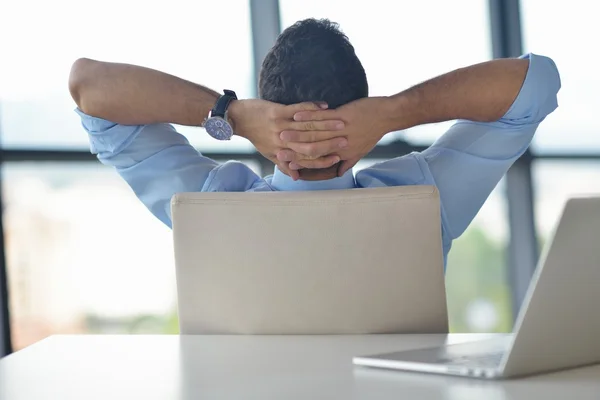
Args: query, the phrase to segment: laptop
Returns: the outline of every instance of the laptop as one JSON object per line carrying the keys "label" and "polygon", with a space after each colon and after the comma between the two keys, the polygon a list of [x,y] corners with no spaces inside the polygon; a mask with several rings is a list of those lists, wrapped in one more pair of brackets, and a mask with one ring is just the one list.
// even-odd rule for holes
{"label": "laptop", "polygon": [[566,204],[550,244],[546,248],[533,277],[515,325],[514,333],[499,338],[467,343],[370,356],[354,357],[354,365],[494,379],[516,377],[586,365],[600,362],[600,198],[596,197],[570,199]]}
{"label": "laptop", "polygon": [[174,196],[171,202],[180,330],[184,334],[355,334],[380,333],[448,333],[448,327],[441,234],[439,193],[434,186],[405,186],[401,187],[299,192],[238,193],[181,193]]}

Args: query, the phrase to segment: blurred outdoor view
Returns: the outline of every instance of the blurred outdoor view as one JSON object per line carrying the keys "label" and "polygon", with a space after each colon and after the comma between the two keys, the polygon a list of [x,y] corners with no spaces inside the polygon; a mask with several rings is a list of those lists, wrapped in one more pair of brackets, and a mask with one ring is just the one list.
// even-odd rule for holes
{"label": "blurred outdoor view", "polygon": [[[177,333],[176,290],[171,232],[142,206],[128,188],[111,169],[92,163],[12,163],[4,166],[5,236],[10,287],[13,337],[18,348],[57,332],[122,333]],[[506,240],[506,229],[501,191],[493,194],[475,223],[457,243],[450,256],[448,268],[448,287],[453,329],[458,331],[505,330],[510,328],[509,293],[505,283],[503,251]]]}
{"label": "blurred outdoor view", "polygon": [[[5,162],[2,167],[2,192],[13,343],[17,350],[55,333],[178,333],[175,275],[171,233],[143,207],[114,171],[95,162]],[[86,5],[72,0],[4,2],[0,16],[0,36],[12,38],[3,42],[0,67],[0,134],[4,148],[57,149],[87,149],[87,141],[66,87],[70,64],[79,57],[134,63],[156,68],[217,89],[234,88],[242,98],[255,96],[248,0],[227,0],[227,16],[231,29],[217,58],[210,51],[208,37],[221,25],[220,19],[206,16],[222,14],[223,2],[175,0],[168,3],[153,1],[107,0],[89,13]],[[280,0],[283,28],[304,17],[327,17],[341,24],[366,68],[372,95],[390,95],[436,74],[491,58],[487,0],[443,1],[371,0],[366,8],[362,2],[323,0]],[[600,150],[600,141],[594,113],[600,81],[593,64],[584,61],[591,34],[578,32],[581,26],[598,31],[586,0],[573,0],[563,7],[540,0],[522,0],[525,51],[552,56],[561,71],[563,84],[559,110],[542,125],[533,145],[536,153]],[[465,234],[455,242],[448,261],[447,286],[451,328],[454,332],[506,332],[513,327],[505,254],[508,232],[504,182],[500,183]],[[565,200],[571,193],[600,193],[600,166],[596,162],[536,161],[533,171],[536,215],[540,242],[547,241]],[[224,144],[207,138],[201,128],[182,128],[182,132],[202,151],[246,152],[253,147],[240,138]],[[401,138],[416,144],[429,144],[443,133],[450,123],[420,127],[391,135],[385,141]],[[578,11],[579,24],[569,24],[570,9]],[[564,29],[555,30],[559,18]]]}

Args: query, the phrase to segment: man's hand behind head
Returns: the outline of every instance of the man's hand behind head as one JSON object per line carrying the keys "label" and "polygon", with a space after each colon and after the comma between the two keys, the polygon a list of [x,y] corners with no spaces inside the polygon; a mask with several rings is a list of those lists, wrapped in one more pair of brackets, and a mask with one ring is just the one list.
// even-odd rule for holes
{"label": "man's hand behind head", "polygon": [[280,137],[281,131],[288,131],[301,132],[305,131],[318,132],[328,132],[328,138],[320,141],[318,145],[319,152],[325,151],[329,155],[316,157],[310,154],[296,154],[296,160],[312,160],[316,168],[328,168],[340,162],[340,156],[333,154],[347,144],[347,140],[341,136],[340,130],[344,128],[344,123],[339,120],[316,120],[300,121],[294,120],[294,115],[303,112],[322,110],[327,108],[327,104],[308,102],[288,106],[257,99],[243,100],[233,101],[229,108],[229,115],[232,119],[235,133],[240,136],[250,140],[261,154],[278,165],[279,169],[296,180],[300,177],[298,171],[290,168],[289,161],[277,160],[277,153],[287,148],[286,143]]}
{"label": "man's hand behind head", "polygon": [[[341,131],[335,130],[301,130],[287,129],[281,132],[280,137],[289,149],[283,149],[277,153],[277,159],[281,162],[288,162],[291,170],[322,168],[323,161],[334,155],[339,156],[342,161],[338,169],[338,176],[342,176],[349,170],[363,157],[371,151],[382,137],[393,129],[389,121],[390,109],[390,104],[387,97],[371,97],[356,100],[334,110],[304,110],[297,112],[294,116],[294,120],[302,124],[312,123],[316,127],[319,123],[334,120],[341,120],[346,124]],[[329,145],[332,138],[337,138],[341,135],[349,141],[343,148],[332,149]]]}

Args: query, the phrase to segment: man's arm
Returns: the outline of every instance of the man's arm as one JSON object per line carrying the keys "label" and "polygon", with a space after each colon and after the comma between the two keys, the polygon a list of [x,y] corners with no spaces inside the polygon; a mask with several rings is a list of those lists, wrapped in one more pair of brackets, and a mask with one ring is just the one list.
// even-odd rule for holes
{"label": "man's arm", "polygon": [[390,109],[385,113],[388,117],[387,129],[391,131],[407,129],[414,126],[430,123],[459,119],[483,122],[491,122],[500,119],[507,111],[516,98],[525,79],[530,61],[523,59],[498,59],[474,65],[456,70],[424,82],[396,95],[389,97],[385,102],[385,107]]}
{"label": "man's arm", "polygon": [[[343,132],[349,140],[348,148],[337,152],[345,161],[340,168],[339,175],[343,174],[370,151],[383,136],[390,132],[403,130],[419,125],[450,120],[461,119],[484,122],[496,121],[505,114],[517,96],[527,73],[529,61],[525,59],[498,59],[456,70],[429,80],[393,96],[361,99],[334,110],[298,112],[294,117],[298,121],[341,119],[347,124]],[[281,138],[288,143],[288,147],[298,154],[285,150],[279,152],[279,161],[293,161],[292,167],[316,168],[309,160],[303,160],[301,155],[305,154],[317,157],[324,155],[313,142],[327,139],[334,134],[339,136],[339,132],[308,132],[286,131],[281,133]]]}
{"label": "man's arm", "polygon": [[[200,126],[218,99],[219,94],[208,88],[156,70],[134,65],[104,62],[81,58],[73,64],[69,79],[69,90],[78,107],[86,114],[122,125],[147,125],[159,123],[171,123],[193,126]],[[297,176],[296,171],[289,171],[287,163],[276,162],[276,152],[285,146],[278,136],[282,130],[291,128],[301,130],[311,129],[320,130],[340,130],[343,126],[340,121],[325,121],[317,123],[307,123],[292,121],[294,113],[303,110],[314,110],[322,108],[315,103],[304,103],[287,106],[256,99],[232,101],[228,115],[232,120],[236,134],[249,139],[263,155],[277,164],[281,170]],[[347,140],[338,136],[320,144],[330,150],[337,149]],[[320,160],[316,163],[325,168],[338,162],[339,158],[334,155]]]}
{"label": "man's arm", "polygon": [[447,233],[453,239],[459,237],[469,225],[493,190],[511,166],[528,148],[540,123],[559,106],[557,96],[561,86],[560,75],[554,62],[547,57],[530,54],[523,60],[529,62],[527,73],[517,96],[502,116],[489,122],[483,122],[460,120],[455,124],[431,146],[420,154],[414,154],[420,163],[425,174],[428,174],[439,189]]}
{"label": "man's arm", "polygon": [[165,73],[136,65],[103,62],[82,58],[73,64],[69,80],[69,89],[75,102],[84,113],[124,125],[144,125],[158,123],[172,123],[191,126],[200,126],[220,95],[210,89]]}
{"label": "man's arm", "polygon": [[[77,105],[82,124],[89,137],[91,151],[103,164],[114,167],[148,209],[166,225],[170,225],[170,199],[176,192],[209,191],[242,191],[250,189],[259,182],[259,177],[243,164],[232,162],[221,165],[204,156],[191,146],[187,139],[176,131],[170,122],[187,125],[200,125],[217,99],[217,94],[209,89],[158,71],[131,65],[107,63],[85,59],[80,59],[73,65],[69,81],[69,89]],[[246,134],[263,154],[274,159],[274,152],[280,145],[279,133],[288,120],[302,129],[302,123],[294,122],[291,117],[299,109],[317,109],[319,105],[311,104],[284,106],[259,100],[234,101],[229,108],[235,122],[239,122],[236,131]],[[335,155],[325,162],[336,163],[339,159]],[[339,138],[330,143],[334,146],[344,138]]]}
{"label": "man's arm", "polygon": [[[447,119],[460,119],[431,146],[422,153],[415,153],[380,163],[357,173],[356,180],[361,186],[388,186],[412,184],[436,185],[440,193],[442,212],[444,246],[449,250],[452,240],[460,236],[471,222],[485,201],[509,168],[528,148],[536,130],[545,117],[557,108],[557,95],[561,85],[560,77],[555,64],[550,58],[530,54],[519,60],[509,60],[505,62],[491,62],[472,67],[475,76],[464,76],[464,72],[451,73],[416,87],[399,96],[405,99],[383,100],[393,105],[395,100],[398,110],[411,110],[415,115],[405,115],[409,122],[404,122],[393,114],[388,119],[389,126],[406,127],[416,123],[432,122]],[[370,113],[358,113],[356,121],[368,119],[364,126],[377,123],[366,116]],[[371,103],[367,100],[358,100],[353,107],[360,109],[371,104],[377,104],[378,100]],[[454,94],[457,104],[443,93],[444,87]],[[486,79],[480,73],[486,70],[492,74],[493,79]],[[350,120],[345,130],[357,128]],[[430,116],[422,112],[418,105],[430,111]],[[381,115],[381,119],[395,107],[391,107]],[[414,101],[413,105],[401,105],[408,100]],[[467,94],[472,96],[478,101],[472,101]],[[350,148],[354,140],[350,137]],[[497,82],[502,82],[501,86],[496,86]],[[477,121],[463,119],[470,118]]]}

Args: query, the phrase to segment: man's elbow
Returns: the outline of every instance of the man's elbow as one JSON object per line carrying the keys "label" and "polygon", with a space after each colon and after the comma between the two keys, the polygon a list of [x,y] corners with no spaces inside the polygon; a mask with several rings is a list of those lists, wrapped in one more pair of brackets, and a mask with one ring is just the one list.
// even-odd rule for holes
{"label": "man's elbow", "polygon": [[96,61],[85,58],[78,58],[73,64],[70,71],[68,84],[70,93],[77,106],[86,113],[84,97],[86,89],[90,82],[88,78],[90,69]]}

